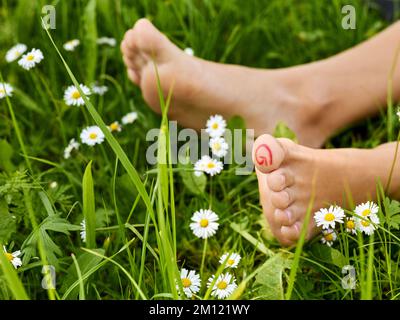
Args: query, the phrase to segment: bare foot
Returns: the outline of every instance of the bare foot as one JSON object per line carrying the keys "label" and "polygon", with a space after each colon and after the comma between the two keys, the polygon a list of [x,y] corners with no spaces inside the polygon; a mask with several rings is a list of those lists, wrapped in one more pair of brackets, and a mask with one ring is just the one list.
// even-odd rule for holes
{"label": "bare foot", "polygon": [[[385,187],[395,152],[395,143],[386,144],[374,149],[313,149],[301,146],[287,139],[276,139],[269,135],[262,135],[256,140],[253,150],[253,157],[259,182],[260,198],[264,213],[276,238],[284,245],[293,245],[298,240],[313,188],[315,192],[315,199],[307,235],[308,239],[320,231],[315,226],[313,216],[316,211],[331,204],[346,206],[346,190],[348,190],[356,204],[376,198],[376,183],[379,179]],[[399,161],[397,162],[390,190],[398,192],[400,184]],[[315,184],[312,183],[315,176]]]}
{"label": "bare foot", "polygon": [[322,107],[309,93],[315,92],[314,87],[307,91],[304,85],[306,76],[302,73],[288,69],[276,70],[266,70],[214,63],[188,55],[173,44],[146,19],[141,19],[126,34],[121,46],[124,61],[127,67],[129,78],[142,89],[144,99],[156,112],[160,112],[155,76],[154,58],[158,68],[165,96],[173,83],[173,102],[171,107],[170,117],[179,121],[182,125],[198,129],[203,128],[207,118],[212,114],[220,114],[227,118],[237,114],[245,119],[248,128],[255,129],[256,135],[266,132],[272,132],[278,121],[284,121],[297,135],[300,143],[310,146],[319,146],[336,130],[330,125],[333,123]]}

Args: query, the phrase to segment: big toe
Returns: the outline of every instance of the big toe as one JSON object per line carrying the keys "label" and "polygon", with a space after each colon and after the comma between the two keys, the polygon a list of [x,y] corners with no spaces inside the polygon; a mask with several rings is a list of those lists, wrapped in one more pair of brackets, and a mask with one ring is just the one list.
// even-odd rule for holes
{"label": "big toe", "polygon": [[258,137],[254,144],[253,151],[253,161],[256,167],[260,172],[264,173],[268,173],[273,171],[279,168],[284,160],[285,156],[285,149],[283,145],[275,138],[268,134],[265,134]]}

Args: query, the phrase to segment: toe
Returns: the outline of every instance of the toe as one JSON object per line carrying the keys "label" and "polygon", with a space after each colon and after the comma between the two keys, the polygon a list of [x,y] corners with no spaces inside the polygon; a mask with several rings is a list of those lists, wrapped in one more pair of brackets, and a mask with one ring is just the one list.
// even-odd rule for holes
{"label": "toe", "polygon": [[131,81],[137,85],[141,84],[140,83],[140,78],[137,72],[131,69],[128,69],[128,76]]}
{"label": "toe", "polygon": [[293,175],[289,174],[287,170],[281,169],[277,169],[269,174],[267,180],[269,188],[273,191],[277,192],[281,191],[287,187],[291,186],[293,184],[294,180]]}
{"label": "toe", "polygon": [[276,209],[274,213],[274,216],[276,224],[283,226],[290,226],[294,224],[297,220],[296,220],[292,210],[288,209],[283,210],[279,209]]}
{"label": "toe", "polygon": [[254,144],[253,151],[253,160],[255,165],[258,170],[264,173],[268,173],[273,171],[279,168],[283,161],[285,157],[285,150],[279,141],[270,135],[264,134],[257,138]]}
{"label": "toe", "polygon": [[285,189],[279,192],[272,192],[271,190],[271,201],[274,207],[278,208],[279,209],[285,209],[289,207],[293,201],[293,196],[291,190],[288,188]]}
{"label": "toe", "polygon": [[280,231],[283,239],[289,242],[291,242],[295,243],[299,238],[301,229],[300,224],[301,223],[297,222],[291,226],[282,226]]}

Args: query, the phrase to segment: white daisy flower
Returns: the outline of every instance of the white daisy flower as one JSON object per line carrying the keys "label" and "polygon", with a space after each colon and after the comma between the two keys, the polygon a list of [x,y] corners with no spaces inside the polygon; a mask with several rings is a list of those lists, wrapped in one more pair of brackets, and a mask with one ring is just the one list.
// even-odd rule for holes
{"label": "white daisy flower", "polygon": [[0,82],[0,99],[2,99],[6,97],[6,96],[11,97],[13,93],[13,88],[10,84],[6,83],[4,83]]}
{"label": "white daisy flower", "polygon": [[[65,90],[64,95],[64,100],[67,106],[80,106],[84,105],[84,101],[77,87],[73,85],[71,85]],[[86,86],[80,83],[80,87],[84,94],[87,96],[91,95],[91,93],[90,89]]]}
{"label": "white daisy flower", "polygon": [[64,157],[65,159],[69,159],[73,150],[78,150],[80,146],[80,145],[75,139],[71,139],[67,147],[65,148],[64,153]]}
{"label": "white daisy flower", "polygon": [[206,127],[206,131],[210,136],[212,138],[220,137],[224,134],[226,127],[226,122],[222,116],[220,115],[213,115],[215,116],[211,116],[207,122]]}
{"label": "white daisy flower", "polygon": [[114,122],[108,126],[108,128],[110,131],[111,132],[120,132],[122,131],[122,127],[118,121],[116,121]]}
{"label": "white daisy flower", "polygon": [[23,68],[27,70],[29,70],[31,69],[41,62],[44,58],[42,51],[38,49],[32,49],[31,51],[24,55],[22,57],[18,62],[19,65]]}
{"label": "white daisy flower", "polygon": [[80,224],[81,226],[80,236],[82,241],[85,242],[86,242],[86,222],[84,218]]}
{"label": "white daisy flower", "polygon": [[112,47],[115,47],[117,42],[115,38],[103,37],[101,37],[97,39],[97,44],[100,45],[108,45]]}
{"label": "white daisy flower", "polygon": [[93,93],[98,95],[102,96],[108,91],[108,87],[103,85],[102,86],[97,84],[98,83],[94,83],[93,85],[92,83],[91,89]]}
{"label": "white daisy flower", "polygon": [[[223,299],[229,297],[234,291],[237,287],[236,281],[235,277],[228,273],[223,274],[219,275],[212,288],[212,290],[211,295],[218,298],[219,299]],[[208,279],[208,287],[210,287],[215,278],[215,275],[214,275]]]}
{"label": "white daisy flower", "polygon": [[74,51],[80,44],[80,40],[76,39],[72,39],[74,40],[71,40],[67,42],[63,45],[63,48],[67,51]]}
{"label": "white daisy flower", "polygon": [[361,204],[356,206],[355,211],[354,211],[357,216],[364,217],[369,217],[372,215],[376,215],[379,211],[379,207],[373,202],[367,201],[369,202],[363,203]]}
{"label": "white daisy flower", "polygon": [[[187,269],[183,268],[182,268],[180,276],[184,293],[189,298],[191,298],[193,294],[195,294],[200,291],[201,282],[200,277],[194,270],[188,271]],[[177,284],[177,288],[179,291],[179,287]]]}
{"label": "white daisy flower", "polygon": [[202,171],[210,175],[211,176],[213,176],[220,173],[223,169],[223,164],[222,162],[215,159],[213,159],[207,155],[204,155],[195,165],[195,173],[198,177],[199,173],[197,172],[202,172]]}
{"label": "white daisy flower", "polygon": [[215,138],[211,138],[209,144],[210,149],[211,147],[212,154],[219,158],[224,157],[227,153],[229,148],[228,144],[223,137],[217,137]]}
{"label": "white daisy flower", "polygon": [[205,160],[203,156],[202,158],[197,161],[194,165],[194,174],[199,177],[200,176],[204,174],[205,170]]}
{"label": "white daisy flower", "polygon": [[196,237],[200,238],[205,239],[210,237],[214,235],[218,229],[219,225],[218,221],[219,219],[218,215],[212,211],[208,209],[201,209],[194,213],[191,219],[193,221],[190,225],[190,228]]}
{"label": "white daisy flower", "polygon": [[5,246],[3,246],[4,253],[7,259],[14,267],[16,269],[22,265],[22,262],[20,258],[18,257],[21,255],[21,251],[19,250],[12,253],[8,253]]}
{"label": "white daisy flower", "polygon": [[24,44],[20,44],[20,43],[8,50],[8,51],[6,54],[6,60],[9,64],[10,63],[16,60],[21,57],[24,52],[26,52],[27,48],[28,47]]}
{"label": "white daisy flower", "polygon": [[138,116],[139,115],[135,112],[131,112],[127,114],[122,118],[122,122],[124,125],[131,124],[137,120]]}
{"label": "white daisy flower", "polygon": [[332,229],[325,229],[327,230],[322,230],[322,235],[321,242],[324,244],[328,245],[329,247],[332,246],[334,241],[336,241],[337,237],[337,236],[336,232]]}
{"label": "white daisy flower", "polygon": [[322,226],[323,229],[334,228],[335,228],[335,223],[343,223],[343,219],[345,216],[343,209],[338,206],[330,206],[329,209],[323,208],[314,214],[314,218],[316,223],[318,227]]}
{"label": "white daisy flower", "polygon": [[184,52],[190,56],[194,56],[194,50],[192,48],[188,47],[189,48],[185,48],[184,51]]}
{"label": "white daisy flower", "polygon": [[82,143],[86,144],[90,146],[94,146],[94,145],[103,143],[105,138],[105,136],[101,129],[97,126],[91,126],[84,129],[83,130],[80,136]]}
{"label": "white daisy flower", "polygon": [[228,268],[237,268],[238,265],[241,259],[241,256],[237,253],[226,253],[222,255],[219,261],[220,265],[221,264],[225,262],[225,267]]}
{"label": "white daisy flower", "polygon": [[347,232],[355,235],[357,232],[356,224],[353,217],[350,217],[346,219],[345,224],[346,230]]}
{"label": "white daisy flower", "polygon": [[372,235],[376,229],[376,225],[380,223],[379,218],[377,214],[379,211],[379,207],[373,202],[367,201],[369,202],[359,205],[355,207],[355,214],[360,217],[355,217],[356,227],[358,231],[363,232],[367,235]]}

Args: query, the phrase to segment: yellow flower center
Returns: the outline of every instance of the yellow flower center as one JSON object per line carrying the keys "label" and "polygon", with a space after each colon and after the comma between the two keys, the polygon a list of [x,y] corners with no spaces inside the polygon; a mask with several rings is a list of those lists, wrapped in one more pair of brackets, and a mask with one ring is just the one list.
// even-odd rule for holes
{"label": "yellow flower center", "polygon": [[26,59],[29,61],[30,61],[34,60],[34,56],[32,55],[28,55]]}
{"label": "yellow flower center", "polygon": [[366,209],[362,212],[362,216],[365,216],[363,217],[369,216],[371,212],[370,209]]}
{"label": "yellow flower center", "polygon": [[89,136],[89,138],[93,140],[97,138],[97,134],[95,133],[91,133]]}
{"label": "yellow flower center", "polygon": [[364,227],[368,227],[370,224],[370,222],[365,220],[361,221],[361,223]]}
{"label": "yellow flower center", "polygon": [[73,99],[77,99],[81,98],[81,96],[79,92],[80,91],[75,91],[74,93],[73,91],[72,97]]}
{"label": "yellow flower center", "polygon": [[335,217],[333,213],[327,213],[325,216],[325,220],[328,221],[332,221],[336,218]]}
{"label": "yellow flower center", "polygon": [[333,241],[333,233],[329,233],[325,235],[324,236],[325,240],[328,241]]}
{"label": "yellow flower center", "polygon": [[213,169],[215,166],[216,165],[212,162],[209,162],[207,165],[207,166],[209,169]]}
{"label": "yellow flower center", "polygon": [[12,254],[10,253],[5,253],[6,258],[11,262],[14,258]]}
{"label": "yellow flower center", "polygon": [[221,145],[219,143],[215,143],[214,146],[213,146],[216,151],[220,151],[221,149]]}
{"label": "yellow flower center", "polygon": [[353,229],[355,228],[355,224],[353,220],[348,220],[346,224],[346,227],[349,229]]}
{"label": "yellow flower center", "polygon": [[208,219],[201,219],[199,223],[202,228],[206,228],[209,224],[209,223]]}
{"label": "yellow flower center", "polygon": [[218,123],[214,123],[213,125],[212,123],[212,129],[216,130],[217,128],[218,130]]}
{"label": "yellow flower center", "polygon": [[111,131],[118,131],[119,129],[119,124],[115,122],[116,123],[111,124],[110,127]]}
{"label": "yellow flower center", "polygon": [[233,265],[235,261],[234,259],[230,259],[226,262],[230,265]]}
{"label": "yellow flower center", "polygon": [[226,289],[228,284],[224,281],[220,281],[217,285],[217,288],[222,290]]}
{"label": "yellow flower center", "polygon": [[0,94],[5,94],[5,90],[2,88],[0,88]]}
{"label": "yellow flower center", "polygon": [[190,279],[186,278],[183,278],[182,280],[182,284],[184,288],[186,288],[190,287],[192,283]]}

